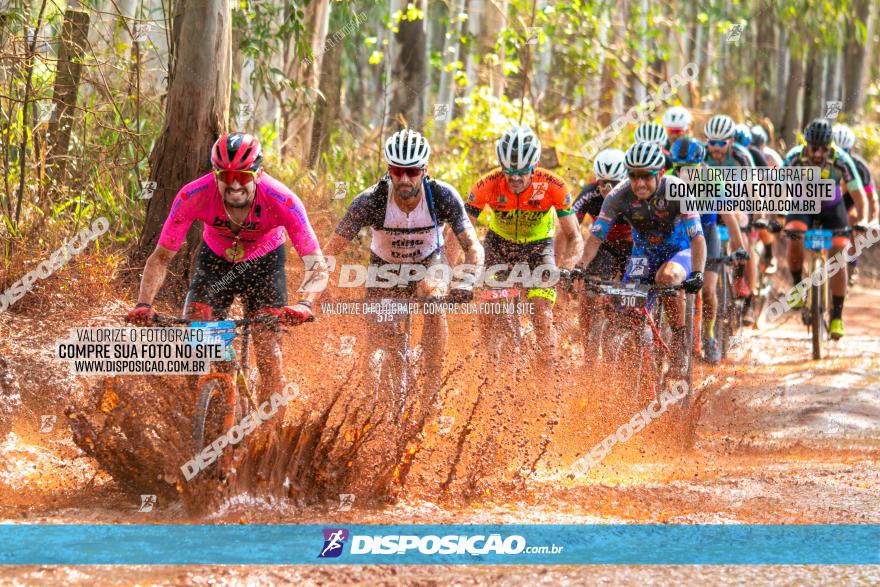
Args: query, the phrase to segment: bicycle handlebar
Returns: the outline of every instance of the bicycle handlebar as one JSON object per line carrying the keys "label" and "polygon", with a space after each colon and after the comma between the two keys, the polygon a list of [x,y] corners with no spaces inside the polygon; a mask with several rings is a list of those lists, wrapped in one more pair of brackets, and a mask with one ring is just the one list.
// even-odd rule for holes
{"label": "bicycle handlebar", "polygon": [[705,263],[722,263],[726,265],[732,265],[739,261],[747,261],[750,257],[749,252],[743,249],[739,249],[733,252],[728,255],[724,256],[708,258]]}
{"label": "bicycle handlebar", "polygon": [[[786,228],[781,231],[784,235],[786,237],[792,240],[801,240],[807,231],[799,229],[790,229]],[[844,236],[849,234],[858,227],[848,227],[844,228],[830,230],[833,236]]]}
{"label": "bicycle handlebar", "polygon": [[660,294],[677,292],[684,289],[684,284],[666,285],[632,283],[628,283],[610,280],[602,280],[592,276],[587,275],[576,278],[583,280],[586,288],[594,291],[601,292],[601,286],[615,287],[625,289],[629,289],[640,292],[655,292]]}

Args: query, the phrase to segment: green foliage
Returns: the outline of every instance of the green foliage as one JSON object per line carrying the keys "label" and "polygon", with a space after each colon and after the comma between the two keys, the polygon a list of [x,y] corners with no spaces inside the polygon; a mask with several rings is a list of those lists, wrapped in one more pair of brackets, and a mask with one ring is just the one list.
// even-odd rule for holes
{"label": "green foliage", "polygon": [[[272,65],[274,55],[285,53],[290,42],[297,58],[307,62],[314,58],[305,33],[304,14],[300,3],[288,0],[278,3],[255,0],[239,0],[233,10],[233,25],[241,34],[238,49],[253,66],[250,82],[260,91],[263,97],[291,94],[298,97],[303,91],[293,78],[288,77],[284,71]],[[288,102],[295,103],[297,98],[291,98]]]}

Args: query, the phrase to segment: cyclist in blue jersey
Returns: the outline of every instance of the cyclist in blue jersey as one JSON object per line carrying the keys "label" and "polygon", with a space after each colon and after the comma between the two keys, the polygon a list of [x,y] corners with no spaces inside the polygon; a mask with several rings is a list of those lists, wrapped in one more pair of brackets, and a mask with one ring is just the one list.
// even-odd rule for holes
{"label": "cyclist in blue jersey", "polygon": [[[706,164],[712,167],[753,167],[754,163],[752,157],[746,149],[735,142],[734,135],[735,123],[728,115],[716,115],[709,119],[704,128],[704,133],[707,139],[707,151]],[[757,259],[752,258],[745,266],[745,281],[738,274],[736,283],[737,295],[745,300],[744,305],[743,324],[748,325],[754,324],[755,318],[752,306],[753,294],[757,288]],[[740,225],[744,231],[748,224],[748,216],[744,214],[737,214]]]}
{"label": "cyclist in blue jersey", "polygon": [[[625,157],[628,179],[619,184],[604,200],[599,216],[594,223],[582,257],[578,265],[578,274],[584,273],[595,257],[613,225],[622,219],[632,226],[633,249],[623,281],[638,281],[660,285],[683,285],[686,292],[695,293],[702,289],[706,250],[699,214],[682,212],[680,201],[666,199],[670,184],[683,182],[677,177],[661,175],[665,162],[661,147],[652,143],[641,143],[630,146]],[[684,322],[684,298],[678,295],[674,303],[667,306],[673,331],[673,356],[682,359],[681,351],[686,341]],[[678,364],[675,368],[682,369],[686,365]]]}
{"label": "cyclist in blue jersey", "polygon": [[[745,243],[737,221],[733,214],[701,213],[700,218],[707,249],[707,259],[702,292],[703,303],[702,322],[702,348],[705,360],[711,364],[717,364],[721,358],[721,350],[715,338],[715,327],[717,312],[717,294],[718,262],[710,260],[722,257],[722,246],[717,224],[719,219],[727,226],[732,251],[736,250],[745,256]],[[674,167],[669,173],[680,177],[681,170],[686,167],[704,167],[705,148],[698,140],[687,138],[681,138],[673,145],[670,153]]]}

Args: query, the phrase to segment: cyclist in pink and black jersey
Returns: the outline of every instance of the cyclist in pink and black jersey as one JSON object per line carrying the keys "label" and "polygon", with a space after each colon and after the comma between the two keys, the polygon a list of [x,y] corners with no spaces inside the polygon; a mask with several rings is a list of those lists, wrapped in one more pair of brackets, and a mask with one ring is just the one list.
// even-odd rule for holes
{"label": "cyclist in pink and black jersey", "polygon": [[[224,319],[235,297],[240,297],[248,318],[264,313],[276,315],[286,324],[299,324],[313,318],[311,306],[320,293],[320,280],[326,278],[326,264],[302,202],[294,193],[263,171],[261,146],[256,138],[249,134],[233,132],[221,136],[212,147],[211,160],[213,171],[183,186],[176,196],[153,253],[146,262],[136,307],[128,313],[129,323],[151,325],[155,314],[151,306],[165,278],[169,264],[184,242],[194,220],[203,222],[202,242],[197,254],[183,313],[185,318],[197,320]],[[253,339],[261,381],[260,397],[266,397],[281,387],[281,361],[279,327],[259,325],[253,329]],[[296,304],[289,306],[285,270],[285,233],[309,270],[300,291],[305,292]]]}

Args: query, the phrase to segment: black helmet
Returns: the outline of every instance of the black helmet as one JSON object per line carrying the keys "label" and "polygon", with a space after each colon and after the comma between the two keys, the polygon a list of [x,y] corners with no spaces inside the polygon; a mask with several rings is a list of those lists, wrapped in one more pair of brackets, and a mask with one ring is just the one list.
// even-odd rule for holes
{"label": "black helmet", "polygon": [[818,146],[827,147],[831,144],[832,138],[832,126],[829,121],[823,118],[817,118],[810,123],[804,130],[804,138],[807,144],[813,146]]}

